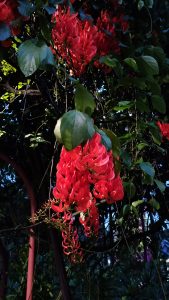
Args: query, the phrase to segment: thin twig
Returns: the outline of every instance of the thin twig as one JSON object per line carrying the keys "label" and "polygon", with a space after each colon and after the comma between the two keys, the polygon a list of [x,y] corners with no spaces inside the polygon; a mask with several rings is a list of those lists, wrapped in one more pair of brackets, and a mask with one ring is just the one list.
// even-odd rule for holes
{"label": "thin twig", "polygon": [[6,90],[15,94],[16,95],[25,95],[25,93],[30,96],[37,96],[41,95],[41,92],[39,90],[29,89],[22,90],[18,90],[10,86],[11,85],[7,82],[3,84],[0,84],[0,87],[4,88]]}
{"label": "thin twig", "polygon": [[34,224],[26,226],[24,226],[18,225],[12,228],[9,228],[0,230],[0,235],[4,233],[13,232],[15,231],[28,230],[32,228],[36,227],[45,222],[43,221],[39,221],[41,222],[38,222]]}

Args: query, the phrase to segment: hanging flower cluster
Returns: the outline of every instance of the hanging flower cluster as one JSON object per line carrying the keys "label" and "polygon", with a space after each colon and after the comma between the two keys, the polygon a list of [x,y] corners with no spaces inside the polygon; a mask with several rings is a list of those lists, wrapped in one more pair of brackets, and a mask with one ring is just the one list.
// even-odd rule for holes
{"label": "hanging flower cluster", "polygon": [[9,0],[5,0],[0,2],[0,22],[3,22],[7,24],[10,24],[18,15],[17,9],[16,9],[18,4],[17,1]]}
{"label": "hanging flower cluster", "polygon": [[[51,208],[57,213],[65,213],[74,209],[81,214],[79,220],[82,225],[83,225],[86,236],[89,237],[93,233],[97,236],[99,227],[99,216],[98,209],[96,205],[96,199],[105,199],[109,203],[113,203],[119,200],[122,200],[124,195],[123,187],[120,175],[115,175],[112,151],[108,152],[106,148],[102,143],[100,134],[96,133],[83,147],[80,145],[68,152],[63,146],[61,153],[59,162],[57,166],[56,185],[53,190],[53,194],[56,200],[57,201],[52,203]],[[64,236],[65,239],[66,234]]]}
{"label": "hanging flower cluster", "polygon": [[162,136],[169,140],[169,123],[162,123],[159,121],[158,120],[157,124],[161,132]]}
{"label": "hanging flower cluster", "polygon": [[[16,18],[17,20],[20,16],[20,15],[17,9],[18,5],[18,2],[13,0],[3,0],[5,1],[0,1],[0,22],[4,23],[8,26],[11,32],[11,35],[15,36],[16,35],[20,33],[20,30],[17,24],[16,23]],[[1,42],[2,46],[7,47],[9,47],[10,46],[12,42],[10,40],[6,40]]]}
{"label": "hanging flower cluster", "polygon": [[[81,75],[85,71],[86,67],[92,60],[96,56],[100,57],[106,55],[111,52],[118,53],[120,50],[118,41],[116,35],[115,24],[118,23],[118,26],[124,31],[126,31],[128,27],[128,23],[124,20],[122,15],[118,18],[113,18],[108,11],[101,12],[101,16],[97,19],[96,25],[92,25],[90,21],[83,21],[78,18],[78,14],[76,13],[71,14],[70,9],[68,9],[65,11],[59,7],[59,8],[54,14],[51,21],[55,24],[52,31],[52,37],[54,44],[54,46],[58,54],[65,60],[69,67],[71,67],[77,76]],[[96,68],[101,65],[99,63],[95,63]]]}

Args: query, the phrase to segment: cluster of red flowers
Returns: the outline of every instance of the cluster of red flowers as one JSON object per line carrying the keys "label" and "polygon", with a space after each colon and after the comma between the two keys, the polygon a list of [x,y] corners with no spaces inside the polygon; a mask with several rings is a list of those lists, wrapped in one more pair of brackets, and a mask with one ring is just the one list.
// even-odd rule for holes
{"label": "cluster of red flowers", "polygon": [[[55,24],[52,31],[52,37],[54,44],[54,46],[58,54],[65,60],[69,67],[71,67],[76,75],[81,75],[85,70],[87,65],[91,62],[94,57],[98,57],[106,55],[111,52],[118,53],[120,50],[118,41],[116,35],[116,23],[122,29],[120,30],[126,31],[128,27],[128,22],[125,21],[122,14],[118,17],[112,17],[108,11],[101,12],[101,16],[97,19],[96,25],[92,25],[90,21],[82,21],[78,18],[78,14],[76,13],[71,14],[70,9],[65,11],[59,7],[59,8],[54,14],[51,21]],[[101,65],[96,60],[95,65],[97,68]]]}
{"label": "cluster of red flowers", "polygon": [[57,166],[56,185],[53,190],[53,194],[56,200],[57,201],[52,203],[51,208],[57,213],[64,213],[74,209],[80,213],[79,221],[83,225],[86,236],[89,237],[94,232],[97,236],[99,227],[99,216],[98,209],[96,205],[96,199],[105,199],[109,203],[113,203],[119,200],[122,200],[124,195],[123,187],[121,179],[119,175],[115,175],[112,151],[108,152],[106,148],[102,143],[100,134],[96,133],[91,139],[87,141],[83,148],[81,145],[68,152],[63,146],[61,153],[59,162]]}
{"label": "cluster of red flowers", "polygon": [[17,12],[17,8],[16,10],[18,3],[17,5],[17,1],[9,0],[5,0],[0,2],[0,22],[5,22],[3,23],[9,24],[15,19],[16,19],[18,13]]}
{"label": "cluster of red flowers", "polygon": [[161,132],[162,136],[168,139],[169,141],[169,123],[160,123],[160,121],[158,121],[157,124]]}
{"label": "cluster of red flowers", "polygon": [[[17,11],[18,3],[19,2],[12,0],[3,0],[5,1],[0,1],[0,22],[4,23],[9,26],[9,27],[11,31],[11,35],[15,36],[15,35],[19,34],[20,31],[18,27],[15,23],[16,23],[15,20],[20,16],[18,10]],[[2,46],[7,47],[8,47],[11,45],[11,41],[10,40],[6,40],[1,42]]]}

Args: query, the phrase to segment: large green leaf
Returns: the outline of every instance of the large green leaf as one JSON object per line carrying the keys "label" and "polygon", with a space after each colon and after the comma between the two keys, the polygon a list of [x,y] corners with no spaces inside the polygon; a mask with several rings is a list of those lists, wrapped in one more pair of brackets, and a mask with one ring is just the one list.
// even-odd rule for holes
{"label": "large green leaf", "polygon": [[76,109],[82,112],[84,112],[88,114],[90,116],[93,112],[96,106],[93,95],[82,85],[78,83],[76,86],[75,99],[75,105]]}
{"label": "large green leaf", "polygon": [[70,150],[74,148],[83,142],[87,141],[86,140],[91,138],[95,132],[95,131],[92,119],[86,114],[75,110],[71,110],[71,111],[65,113],[62,118],[61,121],[60,132],[61,130],[61,138],[64,145],[66,149]]}
{"label": "large green leaf", "polygon": [[52,64],[50,65],[55,65],[53,55],[49,47],[43,42],[36,39],[30,39],[32,40],[28,40],[21,44],[18,50],[18,56],[17,54],[18,62],[19,66],[21,70],[26,77],[32,75],[41,65]]}
{"label": "large green leaf", "polygon": [[141,56],[136,59],[137,63],[138,66],[141,73],[145,75],[157,75],[159,72],[159,68],[157,60],[154,57],[150,56]]}
{"label": "large green leaf", "polygon": [[152,99],[152,104],[154,109],[163,114],[167,113],[166,112],[166,104],[164,98],[158,95],[153,95],[151,99]]}
{"label": "large green leaf", "polygon": [[139,164],[142,171],[152,177],[154,177],[155,173],[154,167],[153,167],[151,163],[147,162],[143,162]]}

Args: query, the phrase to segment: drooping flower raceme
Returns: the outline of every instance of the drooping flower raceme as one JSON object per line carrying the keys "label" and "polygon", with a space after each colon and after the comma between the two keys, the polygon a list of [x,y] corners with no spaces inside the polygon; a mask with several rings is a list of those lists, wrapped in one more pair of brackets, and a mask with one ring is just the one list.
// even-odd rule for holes
{"label": "drooping flower raceme", "polygon": [[52,22],[56,24],[55,25],[52,31],[52,38],[54,42],[55,49],[62,58],[66,60],[67,64],[73,68],[77,75],[83,73],[87,64],[91,61],[96,54],[97,50],[95,43],[94,38],[93,38],[97,32],[96,26],[92,26],[87,22],[82,22],[77,18],[77,13],[71,14],[69,9],[65,12],[59,8],[54,14],[52,18]]}
{"label": "drooping flower raceme", "polygon": [[[22,17],[21,16],[18,10],[18,5],[19,5],[18,1],[12,0],[1,0],[0,3],[0,24],[5,24],[10,30],[12,36],[15,36],[19,34],[20,33],[20,29],[18,26],[18,18]],[[10,46],[12,43],[12,41],[8,39],[6,40],[1,41],[1,45],[4,47],[10,47]]]}
{"label": "drooping flower raceme", "polygon": [[[63,146],[61,153],[59,162],[57,166],[56,181],[56,185],[53,190],[53,194],[56,200],[56,201],[52,203],[51,208],[58,214],[72,211],[74,209],[80,213],[79,221],[83,225],[86,236],[89,237],[93,231],[97,236],[99,227],[99,213],[95,202],[100,199],[104,199],[110,204],[123,199],[124,194],[123,187],[120,175],[115,175],[113,157],[112,151],[107,151],[106,147],[102,143],[100,134],[96,133],[90,140],[88,140],[84,146],[80,145],[68,152]],[[63,235],[66,236],[66,230]],[[75,240],[77,243],[77,234]]]}
{"label": "drooping flower raceme", "polygon": [[[54,44],[54,46],[59,56],[66,61],[67,65],[73,69],[74,73],[78,76],[82,74],[85,70],[87,65],[91,62],[94,57],[98,57],[104,56],[112,52],[118,54],[120,51],[119,43],[116,36],[115,23],[119,25],[122,31],[126,31],[128,23],[123,20],[123,16],[121,14],[118,18],[113,17],[108,11],[102,11],[100,16],[97,20],[96,25],[94,25],[89,21],[85,20],[85,21],[80,20],[77,13],[71,14],[70,9],[65,11],[59,7],[52,17],[52,21],[54,25],[52,32],[52,37]],[[96,67],[100,67],[98,60],[94,62]]]}

